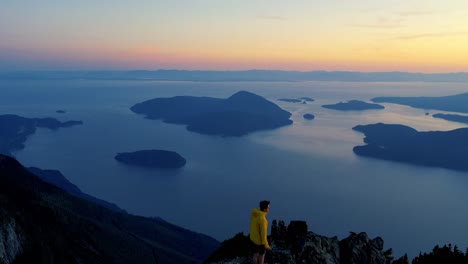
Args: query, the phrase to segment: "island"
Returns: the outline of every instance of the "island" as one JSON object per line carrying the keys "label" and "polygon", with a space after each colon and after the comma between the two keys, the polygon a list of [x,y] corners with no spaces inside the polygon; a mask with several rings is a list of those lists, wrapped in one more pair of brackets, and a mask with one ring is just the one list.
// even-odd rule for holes
{"label": "island", "polygon": [[446,114],[438,113],[431,116],[435,117],[433,118],[438,118],[443,119],[448,121],[452,121],[462,123],[468,124],[468,116],[459,115],[453,114]]}
{"label": "island", "polygon": [[138,151],[132,152],[119,153],[115,156],[115,160],[125,164],[130,165],[138,166],[148,168],[179,168],[183,167],[186,163],[186,159],[177,153],[172,151],[162,150],[142,150]]}
{"label": "island", "polygon": [[168,98],[155,98],[135,105],[131,107],[131,111],[136,113],[145,115],[147,119],[161,120],[166,123],[179,124],[183,124],[187,126],[187,130],[208,135],[231,136],[242,136],[256,131],[273,129],[289,125],[293,123],[290,119],[291,114],[278,106],[262,97],[252,93],[244,91],[240,91],[226,99],[206,97],[179,96]]}
{"label": "island", "polygon": [[425,109],[433,109],[438,110],[455,112],[468,113],[468,93],[464,93],[462,94],[452,95],[448,96],[436,97],[378,97],[371,99],[373,102],[382,103],[391,103],[410,106],[414,108]]}
{"label": "island", "polygon": [[281,98],[276,100],[281,101],[293,103],[300,103],[304,100],[298,99],[285,98]]}
{"label": "island", "polygon": [[303,117],[304,119],[311,120],[312,120],[316,117],[314,115],[307,113],[308,114],[304,114]]}
{"label": "island", "polygon": [[314,100],[314,99],[307,97],[303,97],[299,98],[299,99],[309,102],[313,102]]}
{"label": "island", "polygon": [[306,102],[313,102],[314,100],[314,99],[307,97],[303,97],[299,98],[281,98],[276,100],[281,101],[293,103],[301,103],[306,104]]}
{"label": "island", "polygon": [[11,156],[11,151],[19,150],[24,148],[24,142],[26,141],[27,137],[35,133],[37,127],[46,128],[53,130],[56,130],[60,128],[70,127],[76,125],[80,125],[84,123],[81,121],[71,121],[61,122],[53,118],[27,118],[15,115],[0,115],[0,153]]}
{"label": "island", "polygon": [[63,110],[57,110],[56,113],[63,114],[65,114],[67,112]]}
{"label": "island", "polygon": [[378,124],[360,125],[353,127],[353,130],[361,132],[365,134],[364,142],[368,145],[354,147],[353,150],[355,154],[362,156],[407,163],[416,165],[445,168],[455,170],[464,171],[468,171],[468,164],[465,159],[468,155],[468,128],[462,128],[449,131],[438,131],[420,132],[410,127],[397,124],[390,124],[376,123]]}
{"label": "island", "polygon": [[347,102],[342,102],[335,104],[326,105],[322,105],[322,107],[329,109],[331,109],[343,111],[350,111],[363,110],[380,109],[384,109],[384,106],[378,104],[374,104],[361,101],[357,100],[351,100]]}

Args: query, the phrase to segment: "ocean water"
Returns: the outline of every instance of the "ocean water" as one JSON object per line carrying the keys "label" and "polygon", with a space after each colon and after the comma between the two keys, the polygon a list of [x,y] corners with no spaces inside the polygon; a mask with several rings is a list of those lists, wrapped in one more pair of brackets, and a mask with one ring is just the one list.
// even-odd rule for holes
{"label": "ocean water", "polygon": [[[116,204],[133,214],[148,216],[158,216],[172,223],[224,240],[242,231],[248,233],[248,223],[251,209],[264,199],[271,200],[271,209],[267,219],[306,220],[310,230],[320,235],[346,237],[350,231],[358,232],[365,231],[372,237],[381,236],[385,242],[384,248],[393,248],[396,256],[407,253],[411,256],[431,250],[435,244],[452,243],[464,249],[468,244],[468,190],[468,173],[436,168],[430,168],[360,157],[351,152],[354,146],[363,144],[363,134],[352,130],[352,126],[382,122],[408,125],[421,131],[455,129],[466,125],[433,118],[425,113],[444,112],[387,104],[385,110],[377,110],[344,112],[322,108],[321,105],[354,99],[366,101],[377,96],[440,96],[468,92],[468,85],[457,83],[365,83],[343,82],[185,82],[128,81],[0,81],[0,114],[16,114],[27,117],[54,117],[60,120],[82,120],[85,124],[55,131],[40,129],[27,140],[25,149],[13,153],[23,165],[59,170],[83,191]],[[183,125],[173,125],[146,119],[128,110],[134,104],[151,98],[181,95],[206,96],[225,98],[240,90],[250,91],[267,98],[292,114],[293,125],[274,130],[258,132],[239,138],[227,138],[203,135],[187,131]],[[144,169],[122,165],[113,160],[116,153],[143,149],[162,149],[176,151],[187,159],[186,167],[176,170]],[[296,98],[304,96],[310,97],[316,100],[306,105],[277,101],[278,98]],[[316,118],[311,121],[301,118],[304,113],[312,113]],[[55,110],[66,110],[66,114],[57,114]]]}

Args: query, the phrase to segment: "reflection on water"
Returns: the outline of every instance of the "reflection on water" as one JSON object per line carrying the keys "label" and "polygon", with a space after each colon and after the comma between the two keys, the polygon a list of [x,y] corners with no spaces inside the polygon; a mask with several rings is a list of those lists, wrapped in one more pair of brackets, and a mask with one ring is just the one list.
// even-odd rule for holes
{"label": "reflection on water", "polygon": [[[464,84],[440,83],[360,83],[326,82],[276,83],[257,82],[213,83],[130,81],[47,81],[27,82],[1,82],[0,114],[10,113],[33,117],[51,116],[63,120],[83,120],[85,125],[53,131],[41,129],[27,140],[25,149],[16,153],[17,158],[26,165],[49,169],[58,169],[85,192],[115,203],[132,213],[150,216],[159,216],[176,224],[211,235],[220,240],[230,237],[240,231],[247,231],[250,210],[262,199],[269,199],[272,203],[268,218],[289,220],[300,219],[307,220],[311,230],[324,235],[344,237],[351,231],[366,231],[371,236],[383,236],[387,248],[392,247],[397,256],[407,252],[411,255],[430,250],[437,243],[455,243],[462,247],[466,246],[468,213],[466,209],[468,174],[441,169],[428,168],[358,157],[353,154],[352,147],[362,144],[363,134],[351,130],[352,126],[379,122],[405,124],[420,130],[451,130],[464,125],[426,116],[426,110],[384,103],[386,109],[360,112],[344,112],[321,108],[321,105],[354,99],[367,100],[376,96],[393,96],[446,95],[464,92]],[[186,131],[184,127],[145,119],[130,112],[128,108],[134,104],[150,98],[183,95],[226,97],[240,90],[246,90],[262,95],[292,113],[293,125],[275,130],[258,132],[242,138],[225,138],[202,135]],[[113,159],[115,153],[155,148],[177,151],[188,160],[184,168],[174,171],[144,169],[124,166]],[[306,104],[296,104],[277,101],[278,98],[293,98],[307,96],[317,101]],[[303,119],[305,113],[315,114],[313,121]],[[54,113],[59,109],[67,110],[66,114]]]}

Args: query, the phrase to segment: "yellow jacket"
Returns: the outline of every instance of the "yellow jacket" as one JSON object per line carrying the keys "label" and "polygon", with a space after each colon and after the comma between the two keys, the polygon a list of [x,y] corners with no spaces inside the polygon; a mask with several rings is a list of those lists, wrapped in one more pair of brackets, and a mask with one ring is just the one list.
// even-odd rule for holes
{"label": "yellow jacket", "polygon": [[268,222],[265,216],[266,216],[266,212],[262,211],[258,209],[254,208],[252,211],[250,219],[250,237],[251,241],[258,245],[264,245],[266,249],[270,248],[267,239]]}

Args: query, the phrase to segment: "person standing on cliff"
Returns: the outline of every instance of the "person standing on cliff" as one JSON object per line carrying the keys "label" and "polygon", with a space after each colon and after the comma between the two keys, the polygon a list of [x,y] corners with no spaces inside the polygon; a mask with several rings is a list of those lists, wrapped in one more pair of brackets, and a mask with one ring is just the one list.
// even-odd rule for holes
{"label": "person standing on cliff", "polygon": [[253,250],[253,264],[263,264],[266,250],[271,250],[267,240],[268,222],[266,216],[270,209],[270,201],[263,200],[265,201],[261,201],[259,205],[260,209],[254,208],[252,211],[250,219],[250,238]]}

